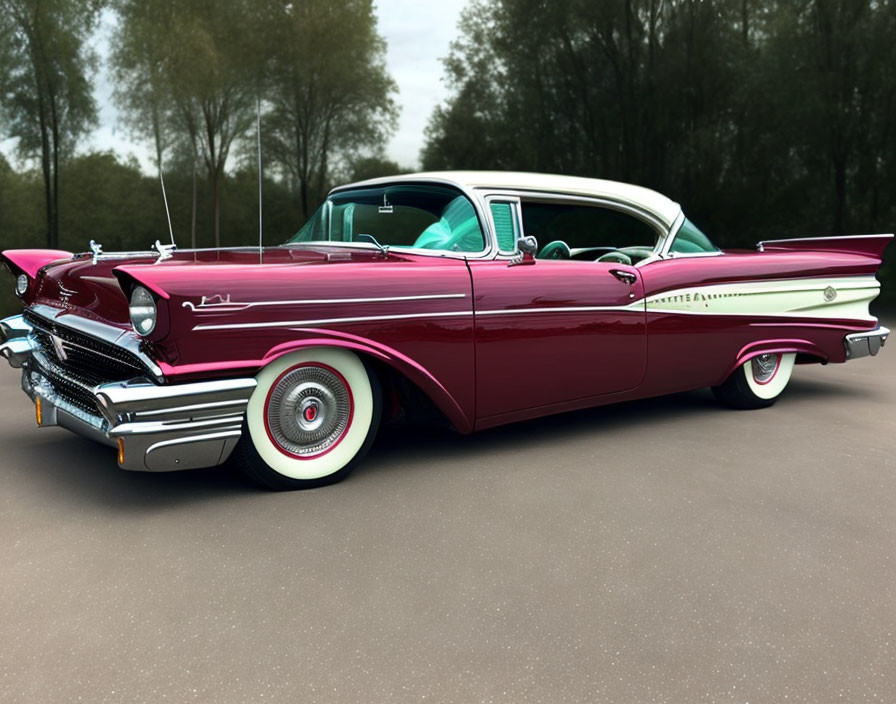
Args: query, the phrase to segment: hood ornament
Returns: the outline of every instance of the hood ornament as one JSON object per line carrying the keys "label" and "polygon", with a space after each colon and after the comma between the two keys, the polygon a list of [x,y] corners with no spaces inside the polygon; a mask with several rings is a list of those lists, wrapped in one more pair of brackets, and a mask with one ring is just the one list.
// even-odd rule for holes
{"label": "hood ornament", "polygon": [[155,263],[156,264],[173,257],[173,253],[177,249],[175,244],[163,244],[158,239],[152,247],[159,255]]}
{"label": "hood ornament", "polygon": [[96,242],[95,240],[91,239],[89,245],[92,255],[93,259],[92,263],[95,265],[100,257],[103,253],[102,244]]}

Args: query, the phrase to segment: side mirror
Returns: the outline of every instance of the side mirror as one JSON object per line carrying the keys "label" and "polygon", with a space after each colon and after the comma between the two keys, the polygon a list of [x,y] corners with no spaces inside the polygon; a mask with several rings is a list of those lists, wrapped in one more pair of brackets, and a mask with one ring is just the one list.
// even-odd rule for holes
{"label": "side mirror", "polygon": [[508,266],[520,265],[523,264],[530,265],[535,263],[535,255],[538,250],[538,246],[537,239],[533,236],[525,236],[517,239],[517,248],[520,254],[509,261]]}
{"label": "side mirror", "polygon": [[538,243],[536,237],[530,235],[519,238],[517,244],[519,251],[523,254],[524,258],[534,258],[538,250]]}

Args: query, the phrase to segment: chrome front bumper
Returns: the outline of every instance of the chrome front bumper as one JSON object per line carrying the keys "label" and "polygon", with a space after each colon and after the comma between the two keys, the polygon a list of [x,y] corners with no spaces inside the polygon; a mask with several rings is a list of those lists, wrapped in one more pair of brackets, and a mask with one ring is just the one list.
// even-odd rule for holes
{"label": "chrome front bumper", "polygon": [[166,471],[216,466],[228,458],[240,437],[247,403],[256,385],[255,379],[230,379],[164,386],[142,379],[102,384],[90,388],[96,407],[96,413],[92,413],[77,405],[55,390],[52,379],[64,378],[66,373],[44,354],[30,324],[20,315],[0,321],[0,353],[13,367],[22,368],[22,389],[36,404],[36,416],[41,427],[59,426],[86,437],[118,448],[119,467],[139,471]]}
{"label": "chrome front bumper", "polygon": [[890,332],[888,328],[879,326],[873,330],[847,335],[844,340],[847,360],[876,355],[885,344]]}

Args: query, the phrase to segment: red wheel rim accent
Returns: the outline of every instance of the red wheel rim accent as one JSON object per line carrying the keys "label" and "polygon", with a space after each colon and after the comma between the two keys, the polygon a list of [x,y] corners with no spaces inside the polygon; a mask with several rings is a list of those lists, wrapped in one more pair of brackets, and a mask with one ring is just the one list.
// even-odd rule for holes
{"label": "red wheel rim accent", "polygon": [[769,384],[776,376],[781,366],[782,354],[779,353],[775,355],[775,366],[774,370],[769,378],[763,381],[757,380],[755,374],[753,371],[752,359],[751,362],[751,373],[753,376],[753,381],[758,385],[763,386]]}
{"label": "red wheel rim accent", "polygon": [[[344,376],[338,371],[329,365],[313,362],[305,362],[290,367],[281,373],[270,387],[266,395],[263,411],[263,420],[266,433],[272,445],[282,454],[295,459],[302,460],[315,459],[327,454],[338,446],[346,436],[353,423],[354,401],[351,388]],[[288,451],[279,444],[271,431],[268,421],[268,414],[272,392],[286,375],[302,367],[316,367],[324,369],[335,375],[344,386],[348,395],[349,406],[348,417],[345,428],[329,447],[317,453],[312,454],[300,455]]]}

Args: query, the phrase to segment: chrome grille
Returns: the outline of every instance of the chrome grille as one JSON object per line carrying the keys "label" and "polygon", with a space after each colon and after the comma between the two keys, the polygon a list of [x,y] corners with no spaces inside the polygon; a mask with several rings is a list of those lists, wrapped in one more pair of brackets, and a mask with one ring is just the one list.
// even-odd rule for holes
{"label": "chrome grille", "polygon": [[26,310],[24,314],[26,321],[33,326],[32,334],[40,346],[33,358],[36,369],[52,387],[53,392],[77,408],[95,416],[98,411],[93,390],[98,385],[111,382],[124,381],[147,375],[147,370],[136,356],[121,348],[44,318]]}
{"label": "chrome grille", "polygon": [[120,381],[147,375],[147,370],[138,357],[118,346],[93,338],[78,331],[45,319],[27,310],[24,314],[26,321],[34,327],[33,331],[48,359],[65,371],[94,385],[111,381]]}

